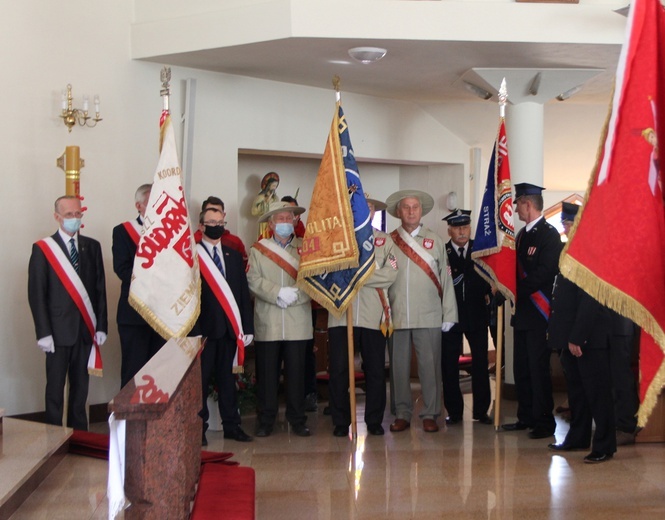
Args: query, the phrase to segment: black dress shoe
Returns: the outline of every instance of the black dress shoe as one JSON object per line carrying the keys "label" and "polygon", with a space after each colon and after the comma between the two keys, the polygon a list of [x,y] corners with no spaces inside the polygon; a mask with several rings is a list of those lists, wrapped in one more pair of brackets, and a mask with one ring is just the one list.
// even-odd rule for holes
{"label": "black dress shoe", "polygon": [[609,460],[613,457],[613,454],[607,454],[593,451],[584,457],[584,462],[590,464],[595,464],[605,462]]}
{"label": "black dress shoe", "polygon": [[473,420],[478,422],[482,424],[486,424],[489,425],[493,424],[493,420],[486,414],[483,415],[479,416],[475,416],[474,415]]}
{"label": "black dress shoe", "polygon": [[235,440],[239,442],[249,442],[253,440],[252,437],[247,434],[239,427],[238,428],[224,433],[224,439],[230,439]]}
{"label": "black dress shoe", "polygon": [[205,432],[204,434],[203,432],[202,437],[202,446],[208,446],[208,443]]}
{"label": "black dress shoe", "polygon": [[267,426],[263,426],[261,425],[259,426],[258,426],[255,432],[255,436],[258,437],[266,437],[270,436],[272,432],[272,428]]}
{"label": "black dress shoe", "polygon": [[455,425],[461,422],[462,422],[462,418],[460,418],[448,416],[445,420],[446,425]]}
{"label": "black dress shoe", "polygon": [[503,430],[508,431],[517,431],[529,429],[530,427],[529,425],[520,421],[516,421],[518,422],[504,424],[501,426]]}
{"label": "black dress shoe", "polygon": [[339,425],[334,427],[333,435],[336,437],[346,437],[348,436],[349,428],[348,426],[343,426]]}
{"label": "black dress shoe", "polygon": [[584,447],[579,447],[568,444],[564,443],[552,443],[548,444],[548,448],[553,451],[570,451],[583,450],[588,449],[588,446]]}
{"label": "black dress shoe", "polygon": [[367,425],[367,430],[369,434],[377,436],[381,436],[385,433],[384,429],[381,424],[373,424],[371,425]]}
{"label": "black dress shoe", "polygon": [[548,430],[543,428],[539,428],[538,427],[530,431],[528,435],[530,439],[542,439],[550,437],[554,435],[554,431]]}
{"label": "black dress shoe", "polygon": [[291,431],[296,435],[302,437],[307,437],[311,435],[310,430],[303,424],[292,424],[291,427]]}

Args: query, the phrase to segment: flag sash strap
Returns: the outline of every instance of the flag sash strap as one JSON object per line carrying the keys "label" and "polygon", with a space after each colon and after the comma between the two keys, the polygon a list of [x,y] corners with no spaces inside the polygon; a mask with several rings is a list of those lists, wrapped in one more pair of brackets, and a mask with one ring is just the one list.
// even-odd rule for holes
{"label": "flag sash strap", "polygon": [[391,316],[391,311],[388,300],[386,296],[385,290],[380,288],[376,288],[381,304],[383,308],[383,312],[380,325],[380,328],[385,338],[387,338],[391,336],[393,332],[393,326]]}
{"label": "flag sash strap", "polygon": [[138,246],[140,239],[140,235],[141,229],[135,219],[131,221],[129,221],[122,223],[125,229],[134,243]]}
{"label": "flag sash strap", "polygon": [[[537,309],[545,319],[547,321],[549,321],[550,311],[550,301],[541,290],[538,291],[530,295],[530,299]],[[524,279],[526,277],[526,273],[523,268],[522,264],[518,260],[518,271],[520,279]]]}
{"label": "flag sash strap", "polygon": [[95,340],[96,318],[89,295],[78,274],[74,269],[70,260],[52,237],[47,237],[37,242],[44,255],[80,312],[91,337],[93,345],[88,364],[88,369],[91,374],[101,375],[102,366],[99,348]]}
{"label": "flag sash strap", "polygon": [[401,227],[391,233],[394,242],[403,253],[419,267],[420,267],[436,286],[440,300],[443,296],[443,290],[439,279],[431,266],[435,261],[433,257],[428,253]]}
{"label": "flag sash strap", "polygon": [[295,280],[297,280],[299,264],[297,260],[280,247],[271,239],[262,239],[254,244],[253,247],[268,259],[272,261],[285,271],[290,276]]}
{"label": "flag sash strap", "polygon": [[238,348],[244,350],[242,321],[239,308],[231,289],[228,283],[214,263],[208,251],[200,242],[197,246],[200,262],[201,273],[206,280],[216,298],[222,307],[230,322],[234,331]]}

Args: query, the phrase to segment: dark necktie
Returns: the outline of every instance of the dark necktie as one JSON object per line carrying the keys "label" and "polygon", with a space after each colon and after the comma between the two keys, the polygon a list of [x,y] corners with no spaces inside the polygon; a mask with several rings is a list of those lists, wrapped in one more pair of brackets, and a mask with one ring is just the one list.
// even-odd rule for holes
{"label": "dark necktie", "polygon": [[74,238],[71,238],[69,242],[70,244],[70,259],[73,266],[77,273],[79,272],[79,255],[77,251]]}
{"label": "dark necktie", "polygon": [[460,247],[459,250],[459,254],[461,259],[464,259],[464,247]]}
{"label": "dark necktie", "polygon": [[215,264],[223,276],[225,277],[225,274],[223,266],[220,258],[217,251],[217,246],[213,247],[213,260]]}

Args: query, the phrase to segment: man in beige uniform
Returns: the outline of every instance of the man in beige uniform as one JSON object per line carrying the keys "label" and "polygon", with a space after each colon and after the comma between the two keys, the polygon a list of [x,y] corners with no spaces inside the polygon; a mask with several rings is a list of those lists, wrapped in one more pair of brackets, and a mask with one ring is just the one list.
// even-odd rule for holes
{"label": "man in beige uniform", "polygon": [[[385,368],[385,353],[387,337],[390,333],[392,326],[387,291],[397,277],[397,264],[393,249],[394,245],[389,235],[374,229],[373,234],[376,266],[372,275],[358,293],[352,304],[354,344],[360,350],[366,386],[365,419],[368,433],[372,435],[384,435],[382,424],[386,401]],[[340,437],[347,436],[351,418],[349,388],[348,342],[346,312],[339,320],[329,313],[328,328],[329,339],[330,407],[334,428],[333,435]],[[387,204],[373,199],[367,199],[371,221],[376,210],[384,210]]]}
{"label": "man in beige uniform", "polygon": [[448,331],[458,319],[456,299],[443,239],[420,223],[421,218],[433,209],[434,201],[429,194],[415,190],[402,190],[391,195],[387,201],[387,211],[403,223],[392,233],[399,270],[396,281],[388,290],[395,330],[390,348],[392,396],[396,417],[390,428],[394,433],[409,429],[413,408],[410,385],[411,357],[411,343],[415,348],[422,391],[423,407],[420,414],[425,432],[435,432],[439,429],[435,419],[441,414],[442,404],[441,356],[441,331]]}
{"label": "man in beige uniform", "polygon": [[272,433],[278,410],[278,392],[281,362],[284,361],[284,369],[287,380],[286,417],[293,433],[299,436],[310,436],[310,431],[305,425],[306,417],[304,407],[304,381],[305,351],[308,341],[313,338],[310,297],[295,286],[300,257],[301,239],[294,236],[294,216],[305,212],[304,208],[291,205],[287,202],[272,202],[269,210],[260,217],[259,222],[268,222],[272,237],[259,240],[250,249],[247,277],[250,291],[255,297],[254,313],[258,406],[256,437],[267,437]]}

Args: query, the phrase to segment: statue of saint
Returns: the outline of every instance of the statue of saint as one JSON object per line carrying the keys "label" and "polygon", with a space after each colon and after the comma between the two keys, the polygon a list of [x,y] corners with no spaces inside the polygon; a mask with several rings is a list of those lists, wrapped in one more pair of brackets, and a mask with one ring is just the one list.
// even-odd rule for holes
{"label": "statue of saint", "polygon": [[[251,212],[253,216],[259,217],[268,211],[271,203],[280,201],[275,191],[279,185],[279,175],[275,172],[270,172],[263,176],[261,183],[261,190],[254,200],[252,205]],[[268,222],[263,222],[259,224],[258,239],[269,238],[270,232]]]}

